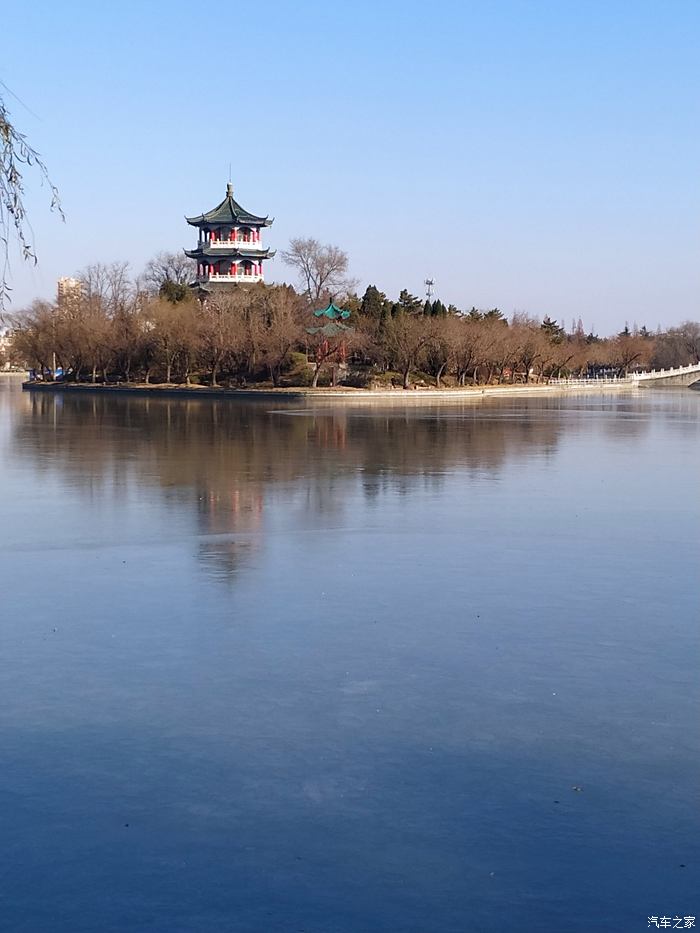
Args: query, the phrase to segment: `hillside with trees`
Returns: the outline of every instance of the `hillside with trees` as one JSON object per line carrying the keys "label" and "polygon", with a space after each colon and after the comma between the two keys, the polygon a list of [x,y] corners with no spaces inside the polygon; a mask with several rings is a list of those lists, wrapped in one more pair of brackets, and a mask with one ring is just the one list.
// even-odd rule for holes
{"label": "hillside with trees", "polygon": [[[359,387],[430,385],[440,387],[541,382],[560,377],[622,376],[636,369],[675,366],[697,361],[700,355],[700,324],[689,321],[660,334],[633,325],[607,338],[585,332],[580,321],[567,329],[556,320],[517,313],[507,318],[499,309],[460,309],[439,299],[422,301],[404,288],[394,300],[372,284],[358,297],[347,274],[347,256],[339,249],[300,239],[293,242],[284,257],[299,274],[300,285],[237,285],[198,300],[188,285],[189,263],[176,254],[161,253],[148,263],[143,275],[132,279],[125,263],[89,266],[78,275],[79,288],[59,302],[37,301],[11,318],[13,362],[31,367],[49,380],[60,367],[64,380],[94,383],[134,383],[292,386],[342,384]],[[332,300],[351,312],[347,327],[314,327],[313,311]]]}

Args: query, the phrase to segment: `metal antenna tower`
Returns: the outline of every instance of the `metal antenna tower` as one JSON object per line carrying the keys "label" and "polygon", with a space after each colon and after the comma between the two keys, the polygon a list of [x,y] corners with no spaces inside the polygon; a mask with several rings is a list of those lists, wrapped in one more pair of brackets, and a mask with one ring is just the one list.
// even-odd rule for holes
{"label": "metal antenna tower", "polygon": [[433,278],[427,278],[423,281],[426,287],[426,298],[429,302],[431,300],[434,288],[435,282]]}

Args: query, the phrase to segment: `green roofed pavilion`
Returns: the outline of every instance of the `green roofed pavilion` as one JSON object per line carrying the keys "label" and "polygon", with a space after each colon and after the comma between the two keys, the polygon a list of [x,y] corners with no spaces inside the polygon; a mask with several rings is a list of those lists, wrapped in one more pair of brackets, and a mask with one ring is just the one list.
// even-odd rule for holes
{"label": "green roofed pavilion", "polygon": [[343,320],[348,319],[351,315],[351,311],[338,308],[332,301],[326,308],[315,310],[313,313],[315,317],[319,318],[324,317],[330,320]]}

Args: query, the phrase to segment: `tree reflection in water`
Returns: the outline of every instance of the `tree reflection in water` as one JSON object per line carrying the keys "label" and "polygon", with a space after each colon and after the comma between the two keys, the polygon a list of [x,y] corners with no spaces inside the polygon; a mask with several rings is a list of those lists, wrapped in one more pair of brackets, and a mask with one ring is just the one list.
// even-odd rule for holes
{"label": "tree reflection in water", "polygon": [[[272,503],[282,501],[296,510],[299,531],[314,531],[343,514],[357,489],[369,504],[389,493],[407,496],[417,488],[441,489],[447,476],[456,472],[496,480],[507,461],[511,465],[532,457],[550,458],[565,427],[586,418],[590,411],[559,397],[539,401],[468,403],[439,407],[427,404],[409,407],[313,405],[265,400],[188,400],[90,395],[27,394],[14,420],[12,449],[41,472],[59,471],[89,497],[120,497],[135,484],[159,487],[168,502],[192,509],[198,534],[209,538],[199,544],[199,559],[214,576],[232,578],[247,564],[269,530],[264,519]],[[644,420],[629,419],[628,430],[643,430]],[[622,402],[612,399],[601,403],[615,410]]]}

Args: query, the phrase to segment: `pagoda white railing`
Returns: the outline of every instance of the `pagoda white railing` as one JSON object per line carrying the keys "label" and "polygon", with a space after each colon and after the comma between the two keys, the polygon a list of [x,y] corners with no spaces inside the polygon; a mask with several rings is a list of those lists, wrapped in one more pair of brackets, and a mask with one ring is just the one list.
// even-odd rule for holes
{"label": "pagoda white railing", "polygon": [[226,240],[200,241],[199,246],[204,247],[219,248],[217,247],[228,248],[233,247],[257,250],[261,250],[265,248],[261,241],[246,241],[242,239],[234,239],[232,240]]}
{"label": "pagoda white railing", "polygon": [[224,282],[239,283],[243,282],[254,283],[264,281],[263,275],[243,274],[231,275],[233,274],[210,274],[197,277],[199,281],[204,283],[209,282]]}

